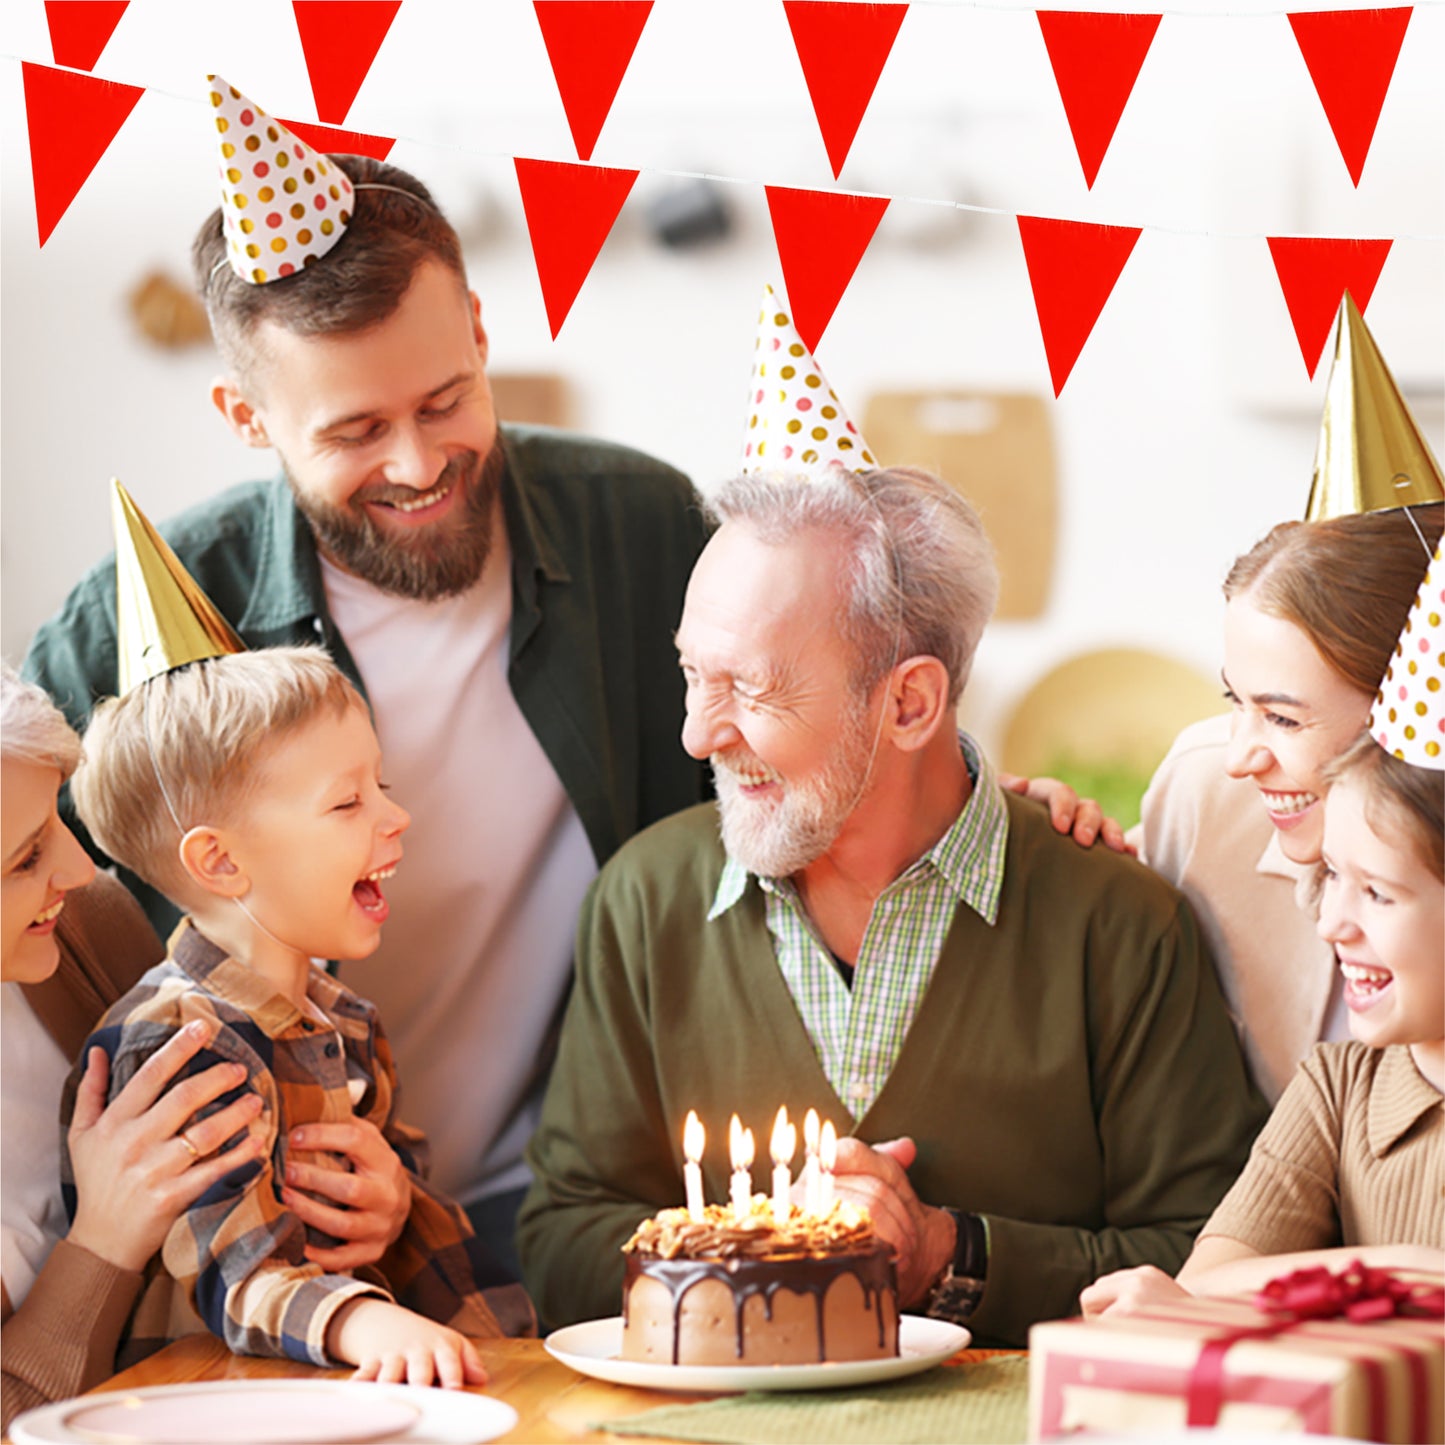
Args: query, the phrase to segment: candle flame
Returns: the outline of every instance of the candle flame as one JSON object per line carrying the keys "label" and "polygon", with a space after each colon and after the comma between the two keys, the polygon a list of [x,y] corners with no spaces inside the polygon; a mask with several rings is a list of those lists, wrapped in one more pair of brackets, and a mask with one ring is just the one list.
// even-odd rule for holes
{"label": "candle flame", "polygon": [[819,1148],[819,1157],[821,1166],[824,1171],[831,1172],[835,1168],[837,1151],[837,1132],[831,1120],[823,1124]]}
{"label": "candle flame", "polygon": [[744,1129],[738,1116],[734,1114],[730,1120],[729,1147],[731,1167],[735,1171],[745,1170],[751,1167],[755,1154],[754,1138],[751,1129]]}
{"label": "candle flame", "polygon": [[778,1112],[773,1129],[770,1142],[770,1154],[775,1165],[789,1165],[796,1151],[797,1133],[796,1126],[789,1122],[785,1105]]}
{"label": "candle flame", "polygon": [[816,1153],[819,1146],[819,1138],[820,1130],[818,1113],[815,1108],[810,1108],[805,1116],[804,1129],[805,1146],[809,1153]]}
{"label": "candle flame", "polygon": [[684,1155],[690,1163],[699,1163],[705,1150],[705,1130],[695,1110],[690,1110],[686,1118],[683,1139]]}

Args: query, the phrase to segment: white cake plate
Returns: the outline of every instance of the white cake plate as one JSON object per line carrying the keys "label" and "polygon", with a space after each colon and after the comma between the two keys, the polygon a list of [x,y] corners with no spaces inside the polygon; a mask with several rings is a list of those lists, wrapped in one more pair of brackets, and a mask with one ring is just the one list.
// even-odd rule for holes
{"label": "white cake plate", "polygon": [[711,1366],[658,1364],[620,1359],[622,1320],[618,1317],[590,1321],[559,1329],[545,1339],[545,1347],[555,1358],[578,1372],[608,1382],[661,1390],[705,1392],[814,1390],[846,1387],[898,1379],[933,1368],[967,1346],[972,1336],[962,1325],[904,1314],[899,1321],[899,1356],[882,1359],[812,1364]]}

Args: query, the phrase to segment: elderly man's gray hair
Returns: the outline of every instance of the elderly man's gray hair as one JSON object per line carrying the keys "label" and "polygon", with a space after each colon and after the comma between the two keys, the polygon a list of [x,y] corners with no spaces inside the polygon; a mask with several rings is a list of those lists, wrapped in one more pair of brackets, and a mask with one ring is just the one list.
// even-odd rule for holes
{"label": "elderly man's gray hair", "polygon": [[842,630],[857,652],[854,680],[860,692],[869,693],[900,659],[924,654],[942,661],[950,679],[949,702],[955,705],[967,680],[980,637],[996,605],[999,584],[993,549],[975,509],[946,482],[921,469],[903,467],[854,473],[836,467],[817,475],[751,474],[729,479],[707,501],[715,519],[744,526],[774,546],[813,530],[841,536],[849,560],[842,580],[845,602]]}

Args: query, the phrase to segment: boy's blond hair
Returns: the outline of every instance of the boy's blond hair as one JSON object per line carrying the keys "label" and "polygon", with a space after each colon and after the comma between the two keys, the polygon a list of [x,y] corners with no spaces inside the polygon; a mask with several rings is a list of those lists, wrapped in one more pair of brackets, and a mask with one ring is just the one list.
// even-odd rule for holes
{"label": "boy's blond hair", "polygon": [[118,862],[173,899],[188,882],[177,848],[183,832],[200,824],[221,825],[246,800],[263,761],[288,733],[329,710],[335,716],[366,705],[354,687],[319,646],[267,648],[205,660],[165,673],[118,699],[106,699],[95,708],[84,736],[84,757],[71,785],[76,811],[98,845]]}

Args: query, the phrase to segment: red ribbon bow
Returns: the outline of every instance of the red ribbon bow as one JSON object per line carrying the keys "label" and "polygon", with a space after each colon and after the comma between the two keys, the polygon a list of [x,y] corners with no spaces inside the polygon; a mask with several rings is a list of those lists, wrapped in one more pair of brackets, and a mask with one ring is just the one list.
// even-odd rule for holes
{"label": "red ribbon bow", "polygon": [[1358,1324],[1396,1316],[1445,1318],[1445,1287],[1408,1283],[1387,1270],[1370,1268],[1357,1258],[1336,1275],[1323,1266],[1298,1270],[1268,1282],[1254,1297],[1254,1306],[1267,1313],[1289,1315],[1291,1320],[1345,1318]]}
{"label": "red ribbon bow", "polygon": [[1216,1424],[1224,1402],[1223,1357],[1232,1345],[1245,1339],[1262,1339],[1285,1333],[1302,1321],[1342,1318],[1358,1324],[1398,1316],[1445,1318],[1445,1289],[1431,1285],[1406,1283],[1387,1270],[1370,1268],[1357,1258],[1336,1275],[1323,1265],[1299,1270],[1270,1281],[1253,1297],[1255,1308],[1276,1317],[1270,1324],[1228,1332],[1205,1343],[1188,1379],[1188,1427],[1211,1427]]}

